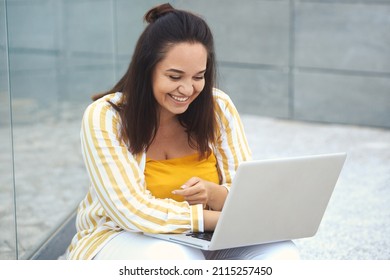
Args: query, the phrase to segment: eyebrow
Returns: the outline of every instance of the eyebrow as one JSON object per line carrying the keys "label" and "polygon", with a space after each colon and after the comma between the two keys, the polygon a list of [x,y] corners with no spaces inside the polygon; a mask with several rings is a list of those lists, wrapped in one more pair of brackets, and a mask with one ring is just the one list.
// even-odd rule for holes
{"label": "eyebrow", "polygon": [[[181,70],[172,68],[165,71],[170,72],[174,72],[180,74],[184,74],[185,72]],[[202,74],[206,72],[206,68],[205,70],[200,71],[196,74]]]}

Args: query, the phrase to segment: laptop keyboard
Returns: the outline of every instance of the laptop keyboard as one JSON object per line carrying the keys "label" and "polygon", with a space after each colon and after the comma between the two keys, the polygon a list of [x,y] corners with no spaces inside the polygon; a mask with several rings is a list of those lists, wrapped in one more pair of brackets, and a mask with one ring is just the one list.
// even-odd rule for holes
{"label": "laptop keyboard", "polygon": [[188,233],[187,236],[190,236],[196,238],[205,240],[210,241],[211,241],[213,233],[214,232],[197,232],[193,233]]}

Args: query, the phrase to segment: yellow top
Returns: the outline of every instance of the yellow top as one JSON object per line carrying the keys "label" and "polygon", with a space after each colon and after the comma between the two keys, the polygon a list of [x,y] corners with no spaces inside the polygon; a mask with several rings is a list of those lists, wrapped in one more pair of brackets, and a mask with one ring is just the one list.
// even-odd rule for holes
{"label": "yellow top", "polygon": [[172,191],[178,189],[192,177],[196,177],[219,184],[219,178],[217,168],[217,160],[212,152],[208,158],[199,160],[199,155],[197,153],[180,158],[169,159],[165,160],[159,160],[147,159],[144,173],[145,175],[146,186],[155,198],[171,198],[177,201],[184,201],[182,196],[172,194]]}

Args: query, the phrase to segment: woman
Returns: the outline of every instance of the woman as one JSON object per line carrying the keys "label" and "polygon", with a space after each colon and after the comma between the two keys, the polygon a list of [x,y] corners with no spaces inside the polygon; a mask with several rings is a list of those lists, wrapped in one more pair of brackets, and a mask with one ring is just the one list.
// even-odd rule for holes
{"label": "woman", "polygon": [[286,253],[296,256],[296,249],[292,242],[283,242],[275,244],[207,252],[145,236],[141,232],[175,233],[212,231],[215,227],[236,170],[240,162],[250,160],[250,152],[239,116],[228,95],[212,87],[215,83],[215,59],[213,38],[208,26],[201,18],[188,12],[175,9],[167,3],[149,10],[144,17],[148,24],[138,41],[129,68],[120,81],[108,92],[95,97],[93,102],[86,110],[83,118],[81,134],[83,156],[91,182],[88,194],[79,206],[77,220],[77,232],[69,247],[67,257],[72,259],[229,259],[267,258]]}

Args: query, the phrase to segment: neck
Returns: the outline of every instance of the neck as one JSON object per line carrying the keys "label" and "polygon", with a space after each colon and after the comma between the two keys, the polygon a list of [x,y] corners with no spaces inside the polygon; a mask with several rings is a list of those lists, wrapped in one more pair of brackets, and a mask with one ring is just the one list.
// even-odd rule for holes
{"label": "neck", "polygon": [[169,112],[164,111],[160,111],[159,118],[159,127],[168,127],[173,125],[177,125],[179,123],[177,115],[173,114]]}

